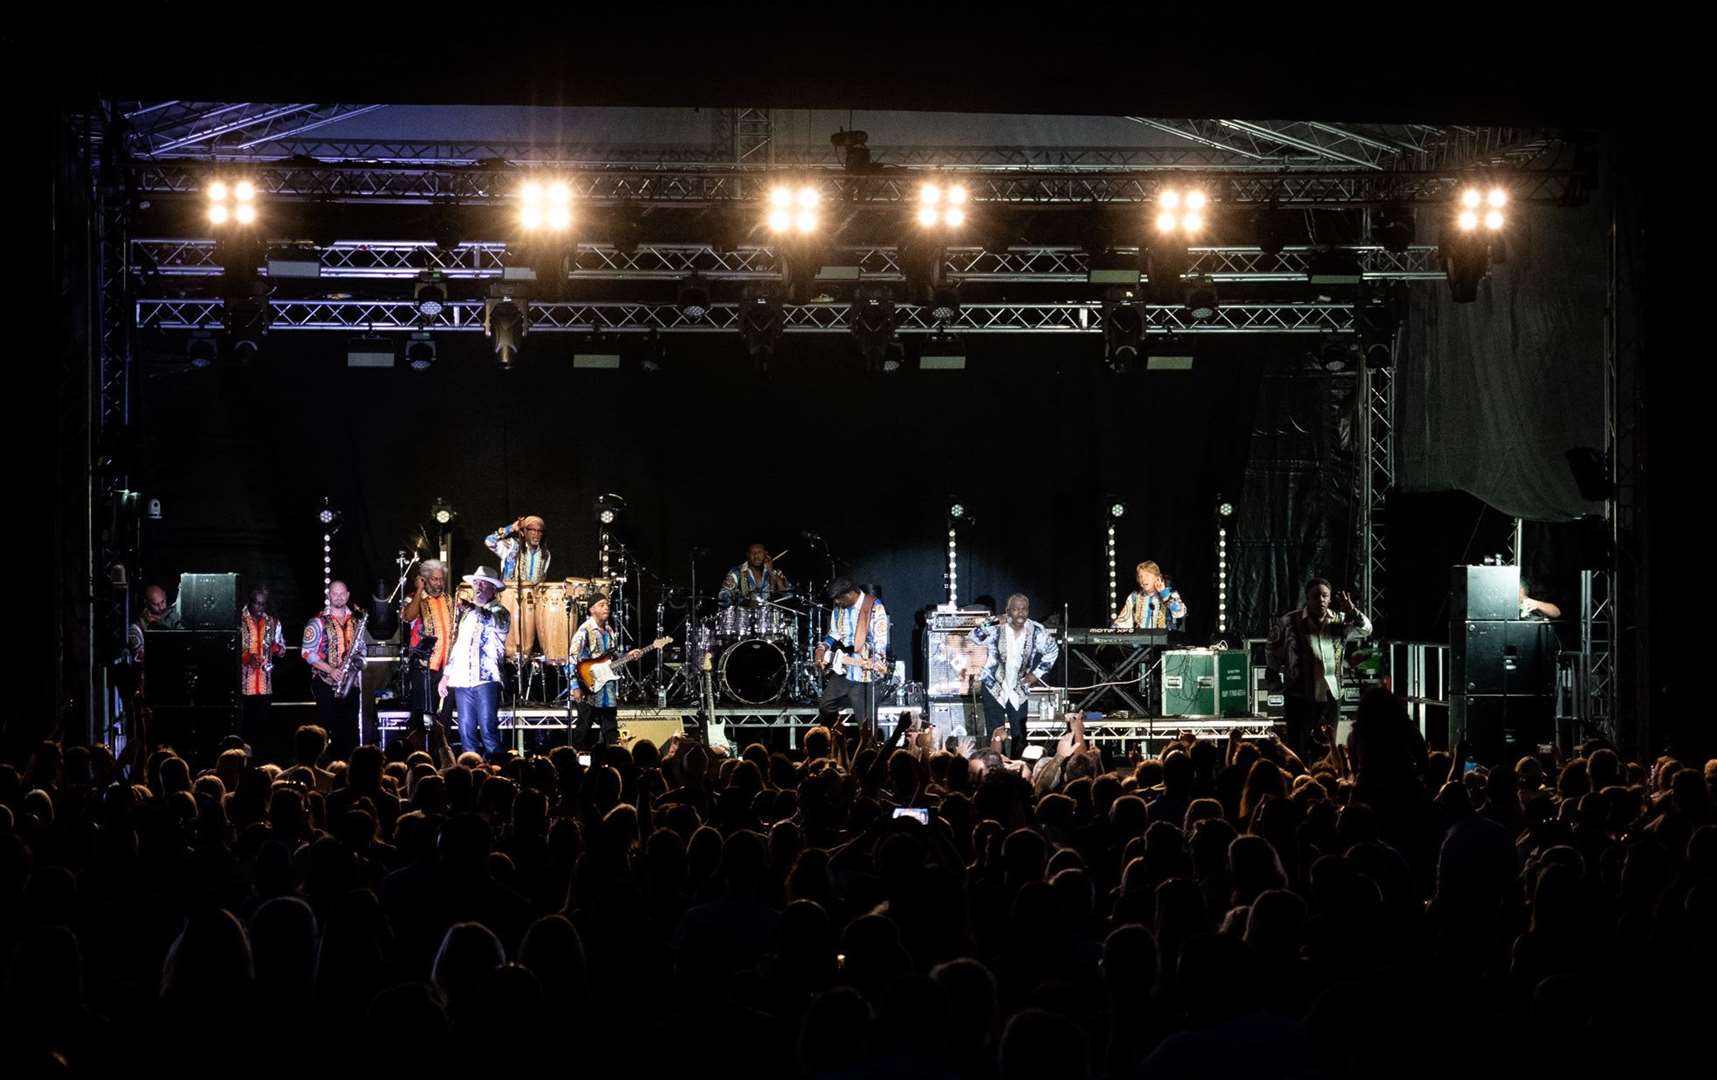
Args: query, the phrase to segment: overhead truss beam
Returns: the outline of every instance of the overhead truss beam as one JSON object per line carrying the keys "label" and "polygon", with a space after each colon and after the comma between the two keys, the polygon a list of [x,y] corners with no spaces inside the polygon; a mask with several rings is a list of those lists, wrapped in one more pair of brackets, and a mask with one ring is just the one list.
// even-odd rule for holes
{"label": "overhead truss beam", "polygon": [[[390,300],[276,300],[270,302],[270,330],[397,331],[482,331],[484,306],[482,301],[451,301],[435,319],[422,317],[411,302]],[[672,303],[531,302],[528,306],[530,332],[718,332],[738,329],[738,305],[716,303],[703,316],[689,316]],[[1186,307],[1151,305],[1146,309],[1148,334],[1288,333],[1322,335],[1353,332],[1352,306],[1338,303],[1264,304],[1223,305],[1211,320],[1195,321]],[[1049,304],[972,304],[961,307],[954,319],[938,323],[929,307],[898,305],[899,332],[1101,334],[1103,313],[1100,302]],[[139,328],[162,330],[220,329],[224,302],[206,299],[140,299],[136,301],[136,323]],[[849,304],[783,305],[786,331],[798,333],[849,331]]]}
{"label": "overhead truss beam", "polygon": [[[265,199],[367,204],[480,204],[515,198],[524,169],[509,167],[413,167],[272,162],[246,164],[242,174],[254,181]],[[1449,202],[1469,177],[1447,170],[1426,172],[1203,172],[1197,178],[1216,203],[1285,208],[1356,207],[1402,202]],[[647,203],[692,207],[761,203],[778,178],[769,172],[726,166],[698,168],[586,168],[565,173],[576,200],[585,204]],[[1046,206],[1152,202],[1163,187],[1186,184],[1187,176],[1175,170],[1115,172],[1016,172],[985,170],[958,174],[976,203]],[[825,204],[853,206],[915,202],[926,172],[908,169],[862,174],[819,168],[796,177],[819,188]],[[210,162],[150,161],[137,164],[133,190],[157,197],[195,197],[217,176],[234,175],[233,166]],[[1485,173],[1485,184],[1505,188],[1513,202],[1560,202],[1567,198],[1578,178],[1573,172],[1500,170]]]}
{"label": "overhead truss beam", "polygon": [[[571,276],[576,279],[613,280],[678,280],[695,274],[711,280],[748,281],[780,278],[781,270],[773,249],[748,246],[729,251],[701,244],[647,244],[625,252],[606,245],[578,244],[571,255]],[[501,242],[468,243],[445,249],[432,243],[343,241],[317,250],[323,279],[408,279],[430,270],[452,279],[498,279],[508,262],[508,245]],[[1084,283],[1089,269],[1088,252],[1075,246],[1036,246],[993,251],[978,247],[945,248],[942,271],[945,280],[1004,283]],[[1185,275],[1232,283],[1302,283],[1307,281],[1314,248],[1290,246],[1275,256],[1248,246],[1191,247]],[[138,262],[164,277],[206,277],[223,273],[213,239],[139,239],[133,243]],[[1397,255],[1374,245],[1342,247],[1358,256],[1366,280],[1442,280],[1445,276],[1437,248],[1419,245]],[[868,279],[886,280],[903,278],[896,247],[841,247],[829,256],[842,265],[858,265]]]}

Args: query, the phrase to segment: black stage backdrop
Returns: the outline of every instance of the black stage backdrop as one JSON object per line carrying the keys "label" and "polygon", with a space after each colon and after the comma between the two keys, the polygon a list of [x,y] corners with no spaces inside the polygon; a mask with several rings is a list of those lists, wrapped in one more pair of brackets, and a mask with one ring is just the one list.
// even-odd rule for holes
{"label": "black stage backdrop", "polygon": [[[1279,338],[1203,338],[1191,373],[1108,374],[1090,339],[972,338],[968,371],[866,378],[844,337],[789,337],[769,378],[753,376],[736,338],[670,339],[666,371],[572,371],[570,335],[532,336],[515,371],[496,370],[485,339],[446,334],[433,371],[347,369],[342,335],[275,332],[249,369],[189,372],[157,367],[144,392],[145,496],[162,500],[162,520],[144,523],[145,577],[171,586],[182,570],[229,571],[274,585],[277,610],[296,628],[321,600],[321,536],[315,513],[326,495],[345,513],[334,547],[334,570],[362,596],[393,575],[393,557],[443,496],[457,508],[456,574],[488,559],[481,536],[525,512],[545,516],[556,576],[596,575],[598,540],[592,501],[607,491],[629,500],[622,531],[638,562],[676,585],[689,584],[692,547],[711,549],[697,564],[699,590],[710,592],[752,539],[788,553],[781,566],[796,580],[826,581],[829,567],[799,533],[817,531],[858,579],[877,583],[896,617],[895,653],[911,647],[911,615],[942,600],[946,504],[957,496],[976,516],[960,536],[960,601],[1026,591],[1040,617],[1069,606],[1073,625],[1102,622],[1104,513],[1111,497],[1130,504],[1119,528],[1122,589],[1136,560],[1156,558],[1188,597],[1194,640],[1214,631],[1214,505],[1218,492],[1239,492],[1264,371],[1287,351]],[[1288,522],[1299,550],[1322,549],[1303,538],[1349,527],[1305,515]],[[657,577],[650,578],[643,598],[653,610]]]}

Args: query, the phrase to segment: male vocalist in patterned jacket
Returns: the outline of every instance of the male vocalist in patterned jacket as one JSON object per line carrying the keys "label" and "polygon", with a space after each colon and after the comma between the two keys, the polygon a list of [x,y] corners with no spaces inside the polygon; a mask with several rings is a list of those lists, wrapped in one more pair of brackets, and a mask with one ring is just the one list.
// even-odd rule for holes
{"label": "male vocalist in patterned jacket", "polygon": [[996,730],[1006,724],[1011,735],[1007,756],[1018,757],[1026,745],[1026,720],[1028,687],[1042,684],[1042,677],[1051,671],[1059,656],[1059,644],[1042,624],[1030,618],[1029,600],[1025,595],[1016,593],[1009,597],[1004,614],[993,616],[973,629],[968,636],[973,643],[985,646],[990,652],[980,677],[985,690],[983,702],[987,734],[993,737]]}
{"label": "male vocalist in patterned jacket", "polygon": [[498,707],[502,683],[501,666],[509,624],[509,614],[496,600],[497,592],[507,584],[493,567],[482,566],[462,579],[473,587],[474,603],[461,602],[454,620],[454,630],[438,688],[443,698],[451,691],[455,699],[462,749],[493,757],[500,753],[501,741],[498,725]]}

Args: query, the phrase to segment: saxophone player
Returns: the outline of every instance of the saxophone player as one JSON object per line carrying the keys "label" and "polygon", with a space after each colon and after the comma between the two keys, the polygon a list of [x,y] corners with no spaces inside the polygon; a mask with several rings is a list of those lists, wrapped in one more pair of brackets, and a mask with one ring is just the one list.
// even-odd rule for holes
{"label": "saxophone player", "polygon": [[358,743],[361,700],[361,677],[366,652],[365,613],[351,609],[349,589],[343,581],[333,581],[328,590],[328,607],[312,617],[305,627],[302,640],[302,657],[313,668],[312,693],[317,705],[319,724],[328,732],[336,756],[342,756]]}

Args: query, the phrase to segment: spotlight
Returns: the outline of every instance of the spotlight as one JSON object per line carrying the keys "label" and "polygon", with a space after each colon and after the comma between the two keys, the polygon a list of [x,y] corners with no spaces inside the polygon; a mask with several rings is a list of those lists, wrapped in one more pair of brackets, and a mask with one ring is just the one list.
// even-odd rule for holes
{"label": "spotlight", "polygon": [[406,357],[409,367],[415,371],[426,371],[431,369],[436,359],[437,351],[435,343],[428,333],[413,333],[409,339],[406,351]]}
{"label": "spotlight", "polygon": [[[612,493],[605,493],[597,497],[593,507],[596,519],[602,526],[612,526],[617,522],[618,518],[626,509],[626,501],[619,495]],[[606,550],[608,539],[605,533],[603,540],[604,544],[604,557],[606,562]]]}
{"label": "spotlight", "polygon": [[1346,342],[1330,341],[1320,348],[1319,363],[1327,372],[1338,373],[1348,370],[1353,361],[1353,347]]}
{"label": "spotlight", "polygon": [[253,225],[257,222],[256,191],[254,184],[248,180],[240,180],[229,183],[220,179],[210,183],[205,192],[208,205],[207,215],[210,223],[217,226],[223,226],[233,223],[241,225]]}
{"label": "spotlight", "polygon": [[1487,229],[1494,231],[1501,229],[1504,223],[1504,217],[1501,211],[1493,209],[1487,212],[1485,216],[1484,222]]}
{"label": "spotlight", "polygon": [[1279,256],[1289,241],[1291,223],[1282,213],[1272,210],[1261,210],[1252,214],[1252,226],[1255,240],[1260,250],[1269,255]]}
{"label": "spotlight", "polygon": [[966,220],[963,205],[967,199],[966,189],[958,184],[945,188],[934,182],[926,182],[919,190],[919,207],[916,215],[918,224],[929,229],[940,225],[952,228],[961,226]]}
{"label": "spotlight", "polygon": [[417,314],[423,319],[435,319],[444,313],[448,296],[446,285],[443,275],[438,271],[428,271],[419,275],[414,288],[414,304]]}
{"label": "spotlight", "polygon": [[746,349],[758,373],[764,373],[773,358],[785,324],[784,313],[774,292],[763,289],[748,293],[738,313],[738,328]]}
{"label": "spotlight", "polygon": [[666,351],[665,346],[659,334],[652,331],[649,336],[642,356],[640,360],[640,369],[646,373],[653,374],[662,371],[666,358]]}
{"label": "spotlight", "polygon": [[598,520],[603,524],[613,524],[616,519],[616,515],[614,511],[609,509],[602,509],[598,515]]}
{"label": "spotlight", "polygon": [[1191,317],[1196,321],[1208,321],[1215,318],[1219,305],[1219,296],[1213,283],[1206,279],[1188,287],[1185,304]]}
{"label": "spotlight", "polygon": [[814,232],[818,225],[817,207],[820,201],[820,194],[815,186],[808,184],[793,185],[777,184],[770,192],[769,201],[771,207],[766,220],[771,231],[779,234],[791,232],[804,235]]}
{"label": "spotlight", "polygon": [[1223,501],[1218,504],[1217,509],[1218,516],[1226,518],[1232,516],[1234,512],[1234,507],[1232,503],[1227,501]]}
{"label": "spotlight", "polygon": [[[896,344],[897,321],[895,303],[891,292],[886,286],[860,285],[851,306],[849,328],[856,341],[869,369],[875,372],[898,370],[899,357],[891,347]],[[890,359],[897,361],[892,369],[888,363]]]}
{"label": "spotlight", "polygon": [[444,528],[450,525],[457,518],[457,513],[451,505],[443,498],[438,497],[432,506],[432,518],[440,526]]}
{"label": "spotlight", "polygon": [[917,218],[919,224],[926,227],[931,227],[937,224],[940,214],[936,206],[930,205],[923,205],[918,209]]}
{"label": "spotlight", "polygon": [[1202,190],[1194,189],[1185,191],[1169,188],[1159,193],[1156,200],[1157,212],[1155,219],[1156,228],[1160,233],[1169,234],[1178,232],[1190,237],[1202,231],[1205,225],[1204,213],[1209,199]]}
{"label": "spotlight", "polygon": [[324,532],[332,533],[331,527],[339,523],[341,514],[332,504],[330,498],[324,498],[322,506],[317,515],[318,522],[324,527]]}
{"label": "spotlight", "polygon": [[1461,229],[1469,232],[1475,230],[1478,226],[1480,220],[1476,211],[1465,210],[1458,215],[1458,223]]}
{"label": "spotlight", "polygon": [[1137,359],[1144,331],[1144,315],[1142,309],[1129,293],[1122,290],[1111,290],[1104,304],[1102,315],[1105,355],[1112,373],[1122,374],[1129,370]]}
{"label": "spotlight", "polygon": [[960,308],[959,287],[957,283],[946,283],[936,287],[933,291],[931,305],[933,318],[939,323],[946,323],[956,318]]}
{"label": "spotlight", "polygon": [[948,516],[957,522],[965,517],[965,508],[963,504],[959,502],[955,502],[949,507]]}
{"label": "spotlight", "polygon": [[1487,195],[1487,204],[1494,209],[1501,209],[1507,202],[1507,192],[1500,188],[1492,188]]}
{"label": "spotlight", "polygon": [[941,201],[942,191],[939,185],[933,182],[926,182],[920,189],[920,204],[927,206],[934,206]]}
{"label": "spotlight", "polygon": [[708,315],[711,302],[710,291],[699,277],[694,275],[683,282],[678,289],[677,298],[677,307],[682,316],[688,319],[701,321]]}
{"label": "spotlight", "polygon": [[205,369],[214,363],[218,355],[217,343],[212,335],[206,332],[193,332],[187,344],[187,358],[190,366],[196,369]]}
{"label": "spotlight", "polygon": [[519,193],[519,222],[526,231],[548,230],[559,232],[570,228],[572,217],[571,206],[572,194],[569,184],[560,180],[531,180],[523,184]]}
{"label": "spotlight", "polygon": [[525,301],[508,298],[497,298],[485,302],[484,325],[485,333],[491,337],[499,365],[504,369],[510,369],[520,349],[523,336],[528,332],[527,306]]}
{"label": "spotlight", "polygon": [[1127,507],[1125,503],[1120,501],[1115,501],[1109,507],[1109,517],[1112,519],[1121,519],[1125,514]]}
{"label": "spotlight", "polygon": [[1414,213],[1411,206],[1397,204],[1381,207],[1373,212],[1371,232],[1372,240],[1387,251],[1394,254],[1404,254],[1414,242],[1416,233]]}

